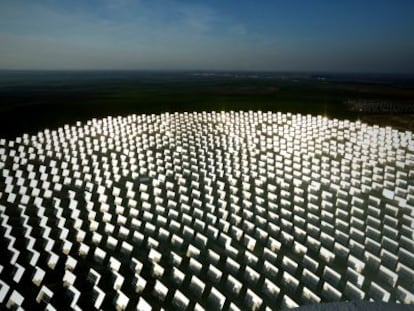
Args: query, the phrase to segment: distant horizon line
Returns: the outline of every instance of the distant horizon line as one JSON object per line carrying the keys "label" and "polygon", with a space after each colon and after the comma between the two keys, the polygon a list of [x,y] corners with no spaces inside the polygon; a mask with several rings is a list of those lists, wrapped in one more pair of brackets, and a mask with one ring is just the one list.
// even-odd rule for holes
{"label": "distant horizon line", "polygon": [[410,76],[414,76],[414,72],[378,72],[366,71],[324,70],[266,70],[256,69],[258,70],[250,69],[119,69],[104,68],[84,69],[28,69],[6,68],[0,68],[0,72],[156,72],[160,73],[165,72],[179,72],[184,73],[188,72],[197,73],[262,73],[293,74],[324,74],[329,75],[329,74],[352,75],[389,75]]}

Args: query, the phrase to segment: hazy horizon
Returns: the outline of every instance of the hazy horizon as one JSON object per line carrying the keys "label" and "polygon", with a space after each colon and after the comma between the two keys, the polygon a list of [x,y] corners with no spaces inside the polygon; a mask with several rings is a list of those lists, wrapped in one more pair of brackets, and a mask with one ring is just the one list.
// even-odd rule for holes
{"label": "hazy horizon", "polygon": [[198,1],[158,0],[147,2],[140,0],[114,0],[62,1],[46,0],[39,3],[5,0],[0,2],[0,70],[122,70],[187,71],[239,71],[300,72],[410,74],[414,73],[414,19],[414,2],[405,0],[389,1],[383,0],[362,2],[353,0],[342,3],[317,0],[310,2],[298,1],[261,1],[257,3],[241,3],[237,1]]}
{"label": "hazy horizon", "polygon": [[184,69],[180,68],[174,69],[163,69],[141,68],[122,69],[116,68],[93,68],[89,69],[77,68],[72,69],[52,68],[26,69],[24,68],[0,68],[0,72],[148,72],[161,73],[165,72],[188,73],[198,73],[202,74],[217,73],[225,74],[238,73],[250,73],[267,74],[307,75],[305,74],[314,75],[322,74],[331,75],[398,75],[409,76],[414,75],[414,72],[406,72],[388,71],[390,72],[380,71],[376,72],[372,71],[361,71],[339,70],[327,70],[323,71],[319,70],[276,70],[256,69],[258,70],[250,69],[212,69],[204,68]]}

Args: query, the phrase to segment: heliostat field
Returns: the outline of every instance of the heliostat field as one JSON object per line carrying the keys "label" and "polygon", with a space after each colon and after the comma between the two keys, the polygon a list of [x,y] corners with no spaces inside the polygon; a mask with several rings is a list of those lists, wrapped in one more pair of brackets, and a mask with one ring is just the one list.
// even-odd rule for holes
{"label": "heliostat field", "polygon": [[40,132],[36,135],[24,135],[13,140],[0,140],[0,306],[30,310],[71,308],[85,310],[110,308],[148,310],[152,309],[206,310],[271,309],[290,308],[314,303],[362,299],[389,302],[414,303],[414,136],[412,132],[354,122],[307,115],[257,112],[204,112],[111,117]]}

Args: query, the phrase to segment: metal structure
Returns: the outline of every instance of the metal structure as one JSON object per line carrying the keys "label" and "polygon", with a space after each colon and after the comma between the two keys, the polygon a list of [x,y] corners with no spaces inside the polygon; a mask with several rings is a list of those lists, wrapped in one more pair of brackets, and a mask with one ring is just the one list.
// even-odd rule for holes
{"label": "metal structure", "polygon": [[243,309],[258,310],[287,308],[318,303],[360,299],[410,304],[414,301],[414,133],[355,122],[331,120],[322,117],[262,112],[205,112],[112,117],[40,132],[36,135],[24,135],[13,140],[0,140],[0,306],[19,309],[118,309],[238,310]]}

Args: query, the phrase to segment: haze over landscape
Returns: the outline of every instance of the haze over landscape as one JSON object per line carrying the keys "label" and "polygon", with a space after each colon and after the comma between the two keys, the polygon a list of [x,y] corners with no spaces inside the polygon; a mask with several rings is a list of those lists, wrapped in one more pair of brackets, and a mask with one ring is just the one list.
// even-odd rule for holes
{"label": "haze over landscape", "polygon": [[244,1],[181,1],[87,0],[62,1],[48,0],[38,2],[3,0],[0,4],[0,69],[120,69],[191,70],[195,69],[216,70],[231,70],[371,72],[414,73],[413,11],[414,2],[408,0],[344,1]]}
{"label": "haze over landscape", "polygon": [[303,307],[299,310],[414,310],[414,0],[285,1],[185,0],[0,0],[0,309],[25,310],[147,310],[274,310]]}

